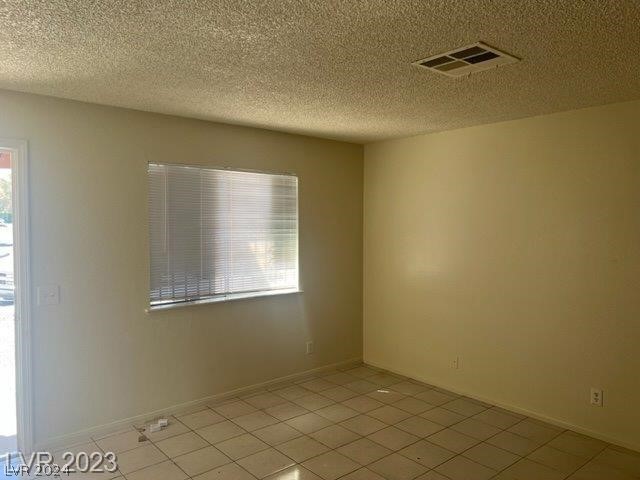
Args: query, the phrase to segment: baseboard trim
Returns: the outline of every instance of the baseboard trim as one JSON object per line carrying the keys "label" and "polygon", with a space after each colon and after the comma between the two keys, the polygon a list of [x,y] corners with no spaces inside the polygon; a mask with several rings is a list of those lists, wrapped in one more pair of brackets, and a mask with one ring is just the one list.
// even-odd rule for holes
{"label": "baseboard trim", "polygon": [[245,394],[281,383],[288,382],[336,368],[342,368],[362,363],[362,356],[351,359],[272,379],[267,381],[254,384],[187,402],[150,412],[130,417],[68,434],[35,442],[34,451],[53,451],[86,442],[93,438],[100,438],[126,429],[135,424],[144,423],[162,416],[167,416],[179,414],[201,406],[205,406],[209,403]]}
{"label": "baseboard trim", "polygon": [[523,415],[566,429],[601,440],[608,443],[638,452],[640,452],[640,444],[635,445],[627,443],[592,430],[534,411],[519,407],[514,405],[497,402],[493,399],[476,395],[468,392],[452,388],[448,386],[435,383],[419,375],[411,374],[390,368],[376,362],[370,361],[365,359],[364,363],[377,369],[403,376],[450,391],[456,394],[461,395],[493,405]]}

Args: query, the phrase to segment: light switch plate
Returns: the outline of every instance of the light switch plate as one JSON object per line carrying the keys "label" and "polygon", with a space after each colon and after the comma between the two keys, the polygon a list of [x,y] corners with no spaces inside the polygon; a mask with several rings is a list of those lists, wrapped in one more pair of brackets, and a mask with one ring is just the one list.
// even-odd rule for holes
{"label": "light switch plate", "polygon": [[60,303],[60,289],[58,285],[50,285],[46,286],[39,286],[37,289],[37,300],[38,306],[42,306],[57,305]]}

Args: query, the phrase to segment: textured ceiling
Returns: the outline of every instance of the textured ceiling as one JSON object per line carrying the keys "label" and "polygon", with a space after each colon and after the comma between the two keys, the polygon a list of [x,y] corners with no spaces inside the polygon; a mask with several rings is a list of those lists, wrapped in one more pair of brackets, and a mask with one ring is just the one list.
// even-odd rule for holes
{"label": "textured ceiling", "polygon": [[[594,105],[640,98],[640,0],[365,0],[339,1],[295,0],[246,2],[241,0],[195,1],[0,0],[0,88],[44,94],[98,103],[359,142],[448,129]],[[522,58],[523,62],[456,80],[409,65],[412,61],[480,40]]]}

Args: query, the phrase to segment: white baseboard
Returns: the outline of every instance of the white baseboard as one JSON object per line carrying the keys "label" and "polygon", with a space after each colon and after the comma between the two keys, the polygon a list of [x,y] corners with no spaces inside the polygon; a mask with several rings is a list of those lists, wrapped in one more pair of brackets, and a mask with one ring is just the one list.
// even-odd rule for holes
{"label": "white baseboard", "polygon": [[263,382],[238,388],[233,390],[213,395],[150,412],[119,420],[110,423],[84,429],[80,431],[35,442],[34,451],[54,451],[74,445],[80,444],[88,441],[92,438],[99,438],[129,428],[133,425],[142,424],[159,417],[175,415],[201,406],[205,406],[209,403],[226,399],[278,384],[302,378],[306,376],[337,368],[358,364],[362,363],[362,358],[358,357],[340,362],[273,379]]}
{"label": "white baseboard", "polygon": [[635,451],[640,452],[640,444],[630,444],[607,436],[600,433],[550,416],[513,405],[497,402],[493,399],[476,395],[460,390],[451,388],[448,386],[436,384],[425,378],[419,376],[408,374],[365,359],[365,364],[381,370],[400,375],[453,392],[453,393],[477,400],[523,415],[566,429],[615,445]]}

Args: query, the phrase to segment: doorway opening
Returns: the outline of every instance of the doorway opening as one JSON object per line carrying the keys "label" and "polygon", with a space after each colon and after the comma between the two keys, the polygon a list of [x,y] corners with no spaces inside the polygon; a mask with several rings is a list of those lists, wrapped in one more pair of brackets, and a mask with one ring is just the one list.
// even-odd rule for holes
{"label": "doorway opening", "polygon": [[0,149],[0,377],[3,385],[0,389],[0,457],[18,450],[17,436],[16,379],[16,341],[15,318],[14,249],[13,216],[12,160],[13,154],[11,150]]}

